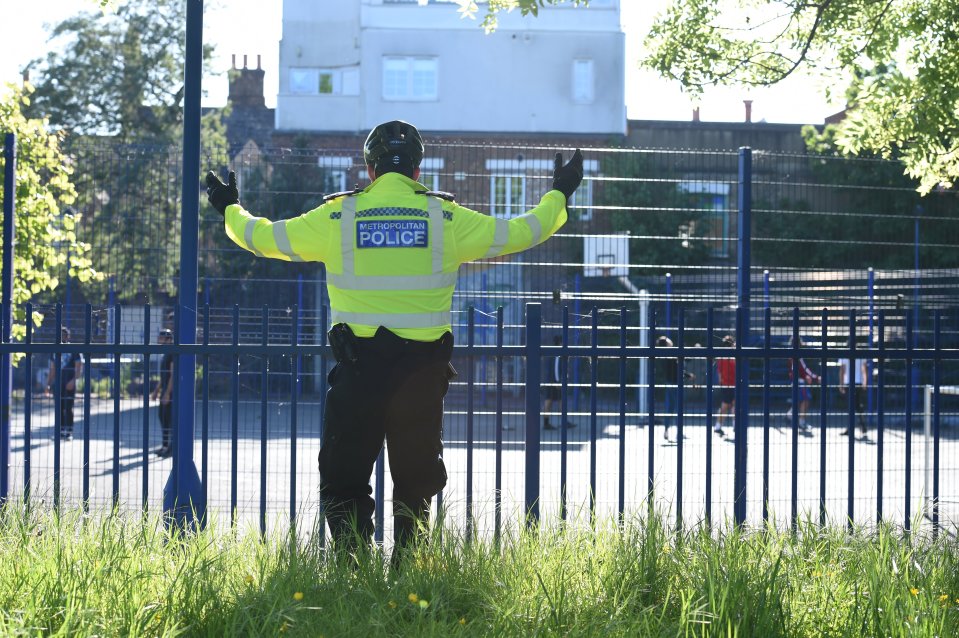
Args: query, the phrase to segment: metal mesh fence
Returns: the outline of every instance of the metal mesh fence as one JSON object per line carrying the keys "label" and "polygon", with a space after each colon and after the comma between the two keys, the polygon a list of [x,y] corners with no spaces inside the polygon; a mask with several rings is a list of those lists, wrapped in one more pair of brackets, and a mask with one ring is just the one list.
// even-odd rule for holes
{"label": "metal mesh fence", "polygon": [[[461,346],[497,343],[497,308],[502,308],[504,345],[525,344],[524,305],[532,300],[543,303],[543,343],[565,333],[567,345],[650,345],[660,336],[689,349],[735,332],[741,175],[737,152],[671,151],[608,147],[586,150],[585,181],[571,203],[571,220],[555,237],[525,253],[462,266],[454,299],[455,366],[461,371],[447,398],[446,437],[451,484],[446,497],[453,510],[463,497],[467,429],[483,425],[473,446],[490,446],[497,399],[503,401],[503,445],[522,450],[525,361],[517,355],[501,359],[503,395],[496,395],[498,360],[484,353],[468,358]],[[757,152],[752,153],[750,294],[752,301],[747,345],[765,344],[764,320],[769,313],[769,345],[787,347],[796,332],[808,348],[846,346],[852,312],[859,347],[898,346],[932,347],[937,314],[942,348],[957,348],[959,325],[955,250],[959,240],[959,199],[952,189],[920,198],[895,162]],[[77,142],[70,149],[78,192],[79,238],[90,244],[94,267],[107,275],[101,282],[81,284],[63,271],[57,292],[36,301],[47,318],[35,333],[36,341],[53,341],[53,303],[64,303],[64,323],[84,335],[85,303],[91,303],[91,341],[142,343],[144,306],[151,303],[151,342],[160,327],[171,327],[179,254],[180,149]],[[230,343],[236,306],[238,343],[289,343],[296,315],[299,344],[323,344],[329,316],[323,265],[260,260],[227,240],[218,213],[201,206],[198,310],[209,307],[209,331],[196,335],[213,343]],[[634,441],[627,461],[629,502],[640,502],[647,491],[649,441],[655,440],[658,497],[675,504],[679,453],[674,440],[648,436],[649,384],[656,381],[657,428],[677,420],[676,384],[645,358],[573,357],[569,360],[567,418],[583,434],[597,419],[602,436],[594,443],[600,456],[614,454],[621,421]],[[299,387],[292,388],[292,357],[239,356],[237,472],[252,485],[260,474],[258,442],[266,418],[271,478],[283,483],[288,472],[290,393],[298,396],[301,509],[315,507],[315,465],[328,359],[311,355],[299,361]],[[550,187],[553,146],[429,144],[420,181],[429,188],[453,192],[461,205],[498,216],[513,217],[531,208]],[[320,205],[323,195],[369,183],[358,148],[248,149],[233,157],[205,157],[204,164],[220,171],[237,170],[244,208],[273,220],[292,217]],[[788,359],[771,359],[767,383],[762,359],[750,364],[750,411],[761,412],[767,404],[774,427],[773,458],[789,455],[793,397]],[[709,389],[717,384],[714,361],[690,353],[684,363],[691,375],[681,405],[690,442],[686,458],[698,458],[719,406],[708,406]],[[885,366],[886,426],[904,431],[906,395],[919,419],[924,387],[933,383],[932,362],[898,360]],[[806,359],[826,385],[813,388],[805,419],[836,429],[844,426],[846,397],[839,395],[839,357]],[[212,356],[209,368],[209,400],[215,408],[204,417],[209,436],[233,444],[232,361]],[[113,361],[90,361],[106,415],[117,393],[132,405],[121,417],[139,425],[144,417],[134,409],[144,380],[142,359],[123,360],[120,387],[112,385]],[[819,467],[820,439],[798,438],[798,465],[776,465],[771,474],[788,483],[795,471],[816,497],[813,475],[831,471],[830,485],[842,486],[842,439],[829,437],[830,467]],[[689,517],[701,512],[707,474],[702,464],[686,462],[683,471]],[[619,466],[607,466],[598,476],[597,503],[609,508],[622,476]],[[544,448],[544,492],[559,493],[554,481],[559,437],[551,432]],[[521,492],[522,456],[515,455],[503,465],[503,491]],[[714,486],[731,486],[732,463],[721,446],[709,476]],[[940,399],[944,437],[951,437],[959,401],[948,393]],[[941,385],[959,385],[959,370],[952,361],[941,367]],[[212,461],[209,470],[213,482],[227,480],[231,465]],[[953,484],[959,461],[947,452],[942,478]],[[763,473],[762,455],[752,454],[749,467],[750,482]],[[900,475],[906,470],[891,452],[884,471]],[[874,422],[878,397],[871,382],[866,406]],[[878,449],[866,446],[863,467],[879,464]],[[582,503],[588,498],[582,479],[570,496]],[[788,502],[774,492],[768,503],[780,512]],[[715,494],[721,507],[732,503],[729,488]],[[119,327],[111,307],[118,302],[126,305]],[[274,499],[270,511],[287,511],[286,499]],[[751,509],[763,507],[757,490],[751,491]],[[546,416],[559,420],[561,410],[554,401]],[[581,479],[588,470],[580,464],[569,469]],[[840,505],[845,497],[839,487],[829,493]],[[592,444],[580,433],[577,445],[585,450]],[[488,464],[475,472],[492,481]],[[28,387],[21,363],[18,387]],[[38,354],[34,374],[47,364]],[[863,508],[876,496],[863,493]]]}

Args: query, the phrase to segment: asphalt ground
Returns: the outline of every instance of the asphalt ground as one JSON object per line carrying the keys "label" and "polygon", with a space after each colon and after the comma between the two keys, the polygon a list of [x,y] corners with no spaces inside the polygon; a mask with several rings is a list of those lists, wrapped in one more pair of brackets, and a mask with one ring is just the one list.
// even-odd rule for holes
{"label": "asphalt ground", "polygon": [[[649,459],[652,453],[652,496],[655,507],[688,525],[707,517],[707,475],[710,479],[710,518],[717,523],[733,518],[733,446],[731,421],[725,425],[726,437],[713,434],[698,409],[685,416],[681,445],[674,426],[666,440],[661,418],[650,435],[647,416],[606,411],[596,415],[594,438],[591,415],[582,411],[570,414],[570,429],[540,431],[538,510],[544,520],[558,520],[565,493],[565,515],[571,519],[606,518],[645,511],[650,494]],[[825,516],[830,523],[845,524],[851,503],[854,522],[872,525],[879,517],[901,524],[907,519],[920,525],[932,487],[932,440],[923,435],[921,413],[913,421],[907,503],[907,435],[903,421],[890,414],[883,432],[881,460],[874,415],[867,438],[840,436],[848,417],[840,413],[830,415],[824,428],[818,421],[817,405],[810,411],[811,432],[794,434],[791,423],[782,412],[771,416],[767,430],[761,414],[752,414],[748,434],[747,516],[750,523],[762,522],[764,490],[768,490],[768,515],[782,526],[790,524],[793,514],[819,521],[821,477],[825,477]],[[236,493],[236,521],[242,526],[285,528],[293,511],[304,531],[312,528],[318,517],[319,400],[304,398],[298,403],[296,443],[292,442],[290,401],[266,402],[266,431],[264,439],[261,400],[238,403],[236,458],[234,463],[232,408],[230,401],[209,401],[206,446],[200,441],[204,418],[198,401],[194,457],[205,483],[209,514],[221,525],[229,522]],[[22,495],[28,460],[31,498],[53,504],[57,477],[61,507],[81,506],[86,475],[91,509],[109,508],[115,499],[124,510],[161,509],[163,488],[171,473],[172,461],[152,454],[161,441],[155,401],[148,410],[149,437],[144,448],[142,399],[121,401],[119,413],[114,414],[112,399],[92,399],[90,424],[84,423],[82,401],[77,401],[74,440],[60,441],[54,436],[52,400],[36,397],[30,420],[30,448],[27,456],[22,399],[14,405],[11,447],[11,494]],[[524,519],[526,482],[525,415],[516,401],[507,401],[497,446],[497,416],[491,403],[478,401],[470,420],[461,400],[449,402],[445,422],[445,458],[450,480],[442,495],[442,510],[450,527],[465,529],[468,509],[477,533],[490,535],[496,527],[498,508],[501,527],[515,527]],[[940,520],[948,529],[959,522],[959,455],[956,426],[942,425],[939,446]],[[385,530],[389,538],[391,495],[387,460],[385,472]],[[854,450],[854,471],[850,474],[849,447]],[[57,445],[60,457],[58,474],[54,472]],[[820,466],[824,441],[826,464]],[[764,464],[769,479],[764,489]]]}

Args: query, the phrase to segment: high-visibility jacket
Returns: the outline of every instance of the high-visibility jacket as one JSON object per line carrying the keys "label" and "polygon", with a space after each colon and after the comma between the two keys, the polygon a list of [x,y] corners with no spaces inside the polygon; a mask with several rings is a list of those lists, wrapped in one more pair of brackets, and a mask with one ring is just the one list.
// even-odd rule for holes
{"label": "high-visibility jacket", "polygon": [[347,323],[358,337],[371,337],[381,325],[401,337],[421,341],[434,341],[450,330],[450,310],[459,266],[464,262],[518,252],[541,243],[555,233],[567,221],[566,198],[559,190],[548,191],[536,207],[520,216],[507,220],[484,215],[440,197],[424,194],[428,189],[400,173],[385,173],[360,192],[337,197],[296,218],[273,222],[250,214],[237,204],[226,207],[225,220],[226,233],[235,243],[258,256],[291,261],[313,261],[326,263],[332,323]]}

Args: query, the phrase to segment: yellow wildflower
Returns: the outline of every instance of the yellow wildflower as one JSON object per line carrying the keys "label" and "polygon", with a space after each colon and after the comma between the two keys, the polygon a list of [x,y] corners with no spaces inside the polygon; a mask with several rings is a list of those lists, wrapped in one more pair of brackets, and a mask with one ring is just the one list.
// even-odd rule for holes
{"label": "yellow wildflower", "polygon": [[939,596],[939,600],[940,604],[944,605],[948,602],[949,596],[948,594],[943,594]]}
{"label": "yellow wildflower", "polygon": [[304,593],[298,591],[293,594],[293,599],[296,601],[302,601],[304,597]]}
{"label": "yellow wildflower", "polygon": [[910,593],[914,596],[918,596],[918,594],[920,590],[918,588],[912,587],[914,588],[910,588]]}
{"label": "yellow wildflower", "polygon": [[280,628],[280,633],[284,633],[289,629],[289,625],[287,622],[283,622],[283,623]]}
{"label": "yellow wildflower", "polygon": [[429,606],[429,602],[426,600],[419,600],[418,605],[419,603],[420,608],[425,609]]}
{"label": "yellow wildflower", "polygon": [[667,545],[664,545],[662,550],[664,554],[668,554],[671,552],[671,548]]}
{"label": "yellow wildflower", "polygon": [[409,602],[416,604],[419,600],[419,597],[414,593],[409,593],[408,598]]}
{"label": "yellow wildflower", "polygon": [[815,578],[817,578],[821,576],[821,572],[819,570],[815,570],[814,572],[813,570],[812,576]]}
{"label": "yellow wildflower", "polygon": [[397,607],[397,603],[393,600],[388,601],[388,605],[391,609],[395,609]]}
{"label": "yellow wildflower", "polygon": [[466,620],[465,617],[461,617],[459,621],[460,626],[461,625],[465,625],[466,624]]}
{"label": "yellow wildflower", "polygon": [[254,579],[252,575],[247,574],[244,578],[245,583],[249,585],[253,583]]}

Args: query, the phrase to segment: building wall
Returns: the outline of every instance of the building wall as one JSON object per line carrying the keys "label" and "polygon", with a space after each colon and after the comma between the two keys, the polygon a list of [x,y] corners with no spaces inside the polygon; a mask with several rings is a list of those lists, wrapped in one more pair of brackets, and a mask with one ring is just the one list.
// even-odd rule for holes
{"label": "building wall", "polygon": [[[379,0],[344,0],[317,12],[315,0],[285,0],[280,59],[280,84],[276,117],[277,129],[287,131],[363,131],[389,119],[408,119],[427,131],[622,134],[626,133],[624,35],[619,23],[619,0],[596,0],[588,8],[548,7],[537,19],[505,14],[496,33],[486,36],[475,21],[463,20],[451,3],[433,3],[423,6]],[[386,57],[399,65],[404,60],[421,61],[435,77],[435,95],[400,97],[384,95],[384,69]],[[312,68],[329,77],[325,94],[303,94],[312,87]]]}
{"label": "building wall", "polygon": [[760,122],[708,122],[686,121],[630,120],[628,124],[627,144],[631,146],[651,149],[732,150],[745,146],[770,152],[789,153],[806,153],[806,148],[801,136],[802,124],[779,124]]}

